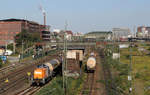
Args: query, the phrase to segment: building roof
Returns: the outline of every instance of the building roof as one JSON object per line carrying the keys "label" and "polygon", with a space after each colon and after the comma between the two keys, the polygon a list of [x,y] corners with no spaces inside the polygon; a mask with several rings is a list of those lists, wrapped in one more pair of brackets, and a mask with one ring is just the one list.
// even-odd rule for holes
{"label": "building roof", "polygon": [[1,21],[27,21],[23,19],[16,19],[12,18],[10,19],[6,19],[0,20]]}
{"label": "building roof", "polygon": [[113,32],[111,31],[95,31],[87,33],[88,34],[108,34]]}
{"label": "building roof", "polygon": [[17,21],[21,21],[25,22],[26,21],[31,23],[38,24],[37,22],[25,20],[26,19],[16,19],[12,18],[10,19],[6,19],[0,20],[0,22],[10,22]]}
{"label": "building roof", "polygon": [[69,34],[73,35],[72,31],[67,30],[66,33]]}

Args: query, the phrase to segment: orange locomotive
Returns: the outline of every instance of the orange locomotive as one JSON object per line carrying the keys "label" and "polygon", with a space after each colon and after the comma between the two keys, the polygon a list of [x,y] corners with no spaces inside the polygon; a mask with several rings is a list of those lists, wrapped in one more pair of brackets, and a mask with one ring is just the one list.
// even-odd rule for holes
{"label": "orange locomotive", "polygon": [[59,70],[61,69],[57,69],[62,65],[60,65],[62,62],[61,58],[57,58],[57,59],[50,60],[50,61],[43,64],[39,66],[35,69],[33,73],[33,77],[31,78],[32,84],[37,84],[35,85],[44,84],[49,81],[58,70]]}

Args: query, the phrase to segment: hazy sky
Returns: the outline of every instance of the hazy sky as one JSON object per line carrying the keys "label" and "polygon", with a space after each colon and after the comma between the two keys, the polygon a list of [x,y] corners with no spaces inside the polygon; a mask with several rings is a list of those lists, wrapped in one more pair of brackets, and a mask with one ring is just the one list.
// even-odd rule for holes
{"label": "hazy sky", "polygon": [[41,23],[43,23],[43,17],[41,12],[39,9],[39,5],[42,5],[46,11],[47,15],[47,24],[51,26],[53,30],[55,28],[60,29],[64,29],[64,25],[66,20],[68,21],[68,29],[74,30],[72,31],[75,32],[83,32],[83,33],[92,31],[93,30],[111,30],[111,28],[116,27],[128,27],[132,29],[134,25],[138,26],[139,25],[150,25],[150,0],[1,0],[0,3],[0,19],[15,18],[27,18],[28,20],[32,20]]}

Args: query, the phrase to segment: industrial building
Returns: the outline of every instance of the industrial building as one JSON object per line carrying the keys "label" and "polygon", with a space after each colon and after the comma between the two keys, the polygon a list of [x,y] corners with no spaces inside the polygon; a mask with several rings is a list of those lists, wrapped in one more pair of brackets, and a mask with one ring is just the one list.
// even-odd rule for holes
{"label": "industrial building", "polygon": [[6,19],[4,20],[0,20],[0,46],[5,46],[7,44],[12,43],[14,42],[14,38],[16,35],[24,30],[26,30],[30,32],[31,33],[40,33],[42,39],[47,40],[48,38],[50,39],[50,37],[47,37],[50,36],[50,33],[47,33],[46,31],[46,33],[47,36],[43,36],[46,34],[44,34],[45,32],[41,32],[44,31],[50,30],[48,29],[51,27],[44,25],[39,24],[36,22],[30,21],[22,19]]}
{"label": "industrial building", "polygon": [[137,31],[136,36],[142,38],[149,38],[150,36],[150,27],[141,26],[137,28]]}
{"label": "industrial building", "polygon": [[123,40],[127,40],[129,36],[130,38],[131,34],[131,33],[129,28],[114,28],[112,29],[113,35],[113,40],[122,41]]}

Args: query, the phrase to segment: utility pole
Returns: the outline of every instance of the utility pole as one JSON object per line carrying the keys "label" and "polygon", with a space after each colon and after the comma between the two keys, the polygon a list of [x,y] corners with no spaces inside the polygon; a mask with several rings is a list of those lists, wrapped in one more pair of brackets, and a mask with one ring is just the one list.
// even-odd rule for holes
{"label": "utility pole", "polygon": [[136,26],[134,26],[134,39],[136,36]]}
{"label": "utility pole", "polygon": [[[66,37],[65,38],[65,57],[67,56],[67,41]],[[66,36],[67,26],[68,26],[67,22],[66,20],[65,31],[65,36]],[[65,65],[66,67],[65,68],[67,72],[67,58],[65,58],[65,61],[66,62]],[[67,95],[67,75],[65,81],[66,79],[66,95]]]}
{"label": "utility pole", "polygon": [[132,95],[132,88],[133,90],[132,85],[132,41],[130,41],[130,48],[129,46],[130,50],[130,66],[129,64],[130,68],[129,66],[129,72],[128,81],[130,82],[129,95]]}
{"label": "utility pole", "polygon": [[17,43],[13,42],[13,49],[14,55],[16,51],[15,52],[16,48],[16,44]]}
{"label": "utility pole", "polygon": [[24,44],[22,39],[22,56],[21,58],[23,59],[24,49],[24,45],[23,44]]}
{"label": "utility pole", "polygon": [[64,55],[62,67],[63,75],[63,88],[65,92],[65,95],[67,95],[67,78],[64,74],[64,71],[68,70],[67,69],[67,61],[66,57],[67,53],[66,55],[67,51],[67,41],[66,36],[67,26],[67,22],[66,22],[64,36]]}
{"label": "utility pole", "polygon": [[6,42],[5,47],[5,52],[6,52],[8,44],[8,43],[7,39],[6,41],[5,44]]}
{"label": "utility pole", "polygon": [[65,79],[64,76],[65,78],[64,73],[65,68],[64,70],[65,64],[64,66],[65,62],[65,33],[64,36],[64,43],[63,47],[64,45],[63,55],[63,59],[62,68],[63,80],[63,89],[65,92],[65,82],[64,81]]}
{"label": "utility pole", "polygon": [[112,51],[114,54],[115,50],[114,52],[115,46],[115,39],[116,37],[114,29],[112,32],[113,40],[113,51]]}

